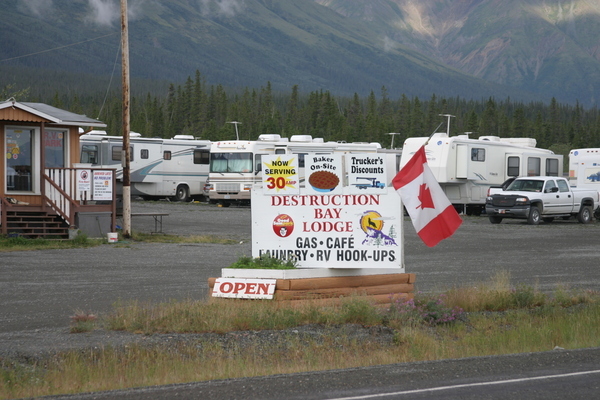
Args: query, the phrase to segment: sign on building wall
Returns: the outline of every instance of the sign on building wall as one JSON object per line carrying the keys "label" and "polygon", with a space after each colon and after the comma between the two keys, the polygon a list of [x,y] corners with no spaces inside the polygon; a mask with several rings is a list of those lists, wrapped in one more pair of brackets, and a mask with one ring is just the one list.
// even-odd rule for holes
{"label": "sign on building wall", "polygon": [[[252,193],[253,257],[269,256],[285,260],[295,260],[299,268],[391,268],[404,270],[402,256],[402,212],[400,198],[393,188],[387,187],[384,160],[373,154],[320,155],[308,154],[305,158],[306,162],[304,171],[300,170],[300,185],[298,194],[274,194],[264,187],[255,187]],[[353,173],[352,166],[357,166]]]}

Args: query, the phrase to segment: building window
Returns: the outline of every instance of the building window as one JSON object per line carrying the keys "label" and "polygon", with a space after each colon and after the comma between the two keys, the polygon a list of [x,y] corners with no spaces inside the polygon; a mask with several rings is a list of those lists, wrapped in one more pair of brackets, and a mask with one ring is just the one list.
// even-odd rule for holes
{"label": "building window", "polygon": [[67,130],[56,130],[46,129],[44,132],[43,148],[44,150],[45,168],[65,168],[66,146]]}
{"label": "building window", "polygon": [[481,148],[472,148],[471,151],[471,160],[474,161],[484,162],[485,160],[485,149]]}
{"label": "building window", "polygon": [[6,177],[7,191],[29,192],[33,190],[33,177],[34,171],[33,158],[34,150],[33,148],[35,129],[20,128],[7,128],[5,132],[5,143]]}

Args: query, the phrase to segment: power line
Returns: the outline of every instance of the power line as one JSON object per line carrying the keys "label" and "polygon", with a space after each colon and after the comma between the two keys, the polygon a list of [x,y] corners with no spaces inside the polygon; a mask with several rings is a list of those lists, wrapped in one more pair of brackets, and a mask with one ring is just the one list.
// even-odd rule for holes
{"label": "power line", "polygon": [[19,56],[0,60],[0,62],[1,62],[18,59],[31,56],[40,54],[73,46],[92,41],[107,37],[113,35],[117,34],[119,32],[113,32],[113,33],[90,39],[62,46],[51,49],[44,50],[37,52]]}

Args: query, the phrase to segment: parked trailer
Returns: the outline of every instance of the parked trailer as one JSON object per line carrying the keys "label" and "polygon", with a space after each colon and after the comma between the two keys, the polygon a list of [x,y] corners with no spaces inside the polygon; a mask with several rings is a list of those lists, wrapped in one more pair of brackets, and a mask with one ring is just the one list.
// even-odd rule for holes
{"label": "parked trailer", "polygon": [[[158,198],[171,198],[178,201],[188,201],[192,198],[207,197],[205,189],[209,168],[210,140],[198,140],[188,135],[178,135],[171,139],[153,138],[144,138],[139,134],[131,132],[130,137],[130,170],[131,194],[147,199]],[[123,163],[122,158],[123,136],[109,136],[103,131],[92,131],[80,137],[81,155],[81,163],[88,164],[94,167],[107,167],[116,169],[117,187],[117,194],[122,195]]]}
{"label": "parked trailer", "polygon": [[[466,134],[450,137],[448,132],[434,133],[425,148],[428,164],[443,190],[456,209],[469,215],[480,215],[484,208],[489,186],[500,185],[511,177],[530,176],[563,176],[563,156],[546,149],[536,148],[536,140],[532,138],[502,138],[495,136],[481,136],[477,139],[472,139]],[[404,143],[401,161],[401,166],[405,165],[415,152],[427,141],[427,137],[415,137],[407,139]]]}
{"label": "parked trailer", "polygon": [[[297,154],[300,172],[304,167],[304,157],[309,154],[360,153],[375,153],[382,149],[380,143],[361,143],[325,142],[319,138],[313,138],[309,135],[296,135],[289,138],[283,138],[275,133],[270,135],[261,135],[257,141],[249,141],[237,140],[213,142],[211,148],[211,155],[208,187],[210,202],[219,204],[226,207],[233,203],[242,204],[250,204],[251,196],[251,190],[254,184],[262,181],[262,174],[261,159],[263,155],[276,154]],[[394,154],[390,157],[386,157],[390,164],[395,164]]]}
{"label": "parked trailer", "polygon": [[[572,149],[569,153],[569,184],[573,187],[597,190],[600,194],[600,148],[582,148],[578,149]],[[600,208],[595,209],[595,217],[600,220]]]}

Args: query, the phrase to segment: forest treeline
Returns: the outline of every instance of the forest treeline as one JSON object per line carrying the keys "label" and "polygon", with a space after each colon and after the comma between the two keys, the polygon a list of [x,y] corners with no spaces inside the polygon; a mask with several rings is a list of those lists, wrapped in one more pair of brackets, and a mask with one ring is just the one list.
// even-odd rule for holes
{"label": "forest treeline", "polygon": [[[171,84],[166,95],[131,96],[131,130],[140,133],[145,137],[158,137],[169,138],[179,134],[191,135],[212,141],[236,138],[235,126],[229,122],[238,121],[239,139],[256,140],[260,134],[279,134],[284,137],[295,135],[309,135],[335,141],[379,142],[385,147],[390,147],[392,136],[388,133],[398,133],[394,138],[394,147],[401,147],[405,137],[428,136],[435,130],[446,131],[446,118],[440,114],[453,114],[450,127],[451,135],[472,132],[470,137],[488,136],[536,138],[538,147],[549,148],[563,155],[571,148],[600,147],[600,115],[597,106],[587,110],[579,104],[572,105],[560,104],[553,98],[549,103],[536,102],[524,103],[509,99],[499,100],[492,97],[480,100],[438,97],[434,93],[429,99],[409,98],[403,94],[394,99],[383,86],[377,94],[373,90],[368,96],[338,97],[325,90],[302,93],[296,84],[289,93],[273,93],[270,83],[258,89],[247,88],[240,91],[227,90],[221,85],[207,85],[200,72],[196,71],[195,77],[189,77],[183,85]],[[39,100],[55,106],[100,119],[108,125],[107,130],[110,135],[122,135],[122,100],[120,91],[109,95],[85,96],[58,93],[51,99]]]}

